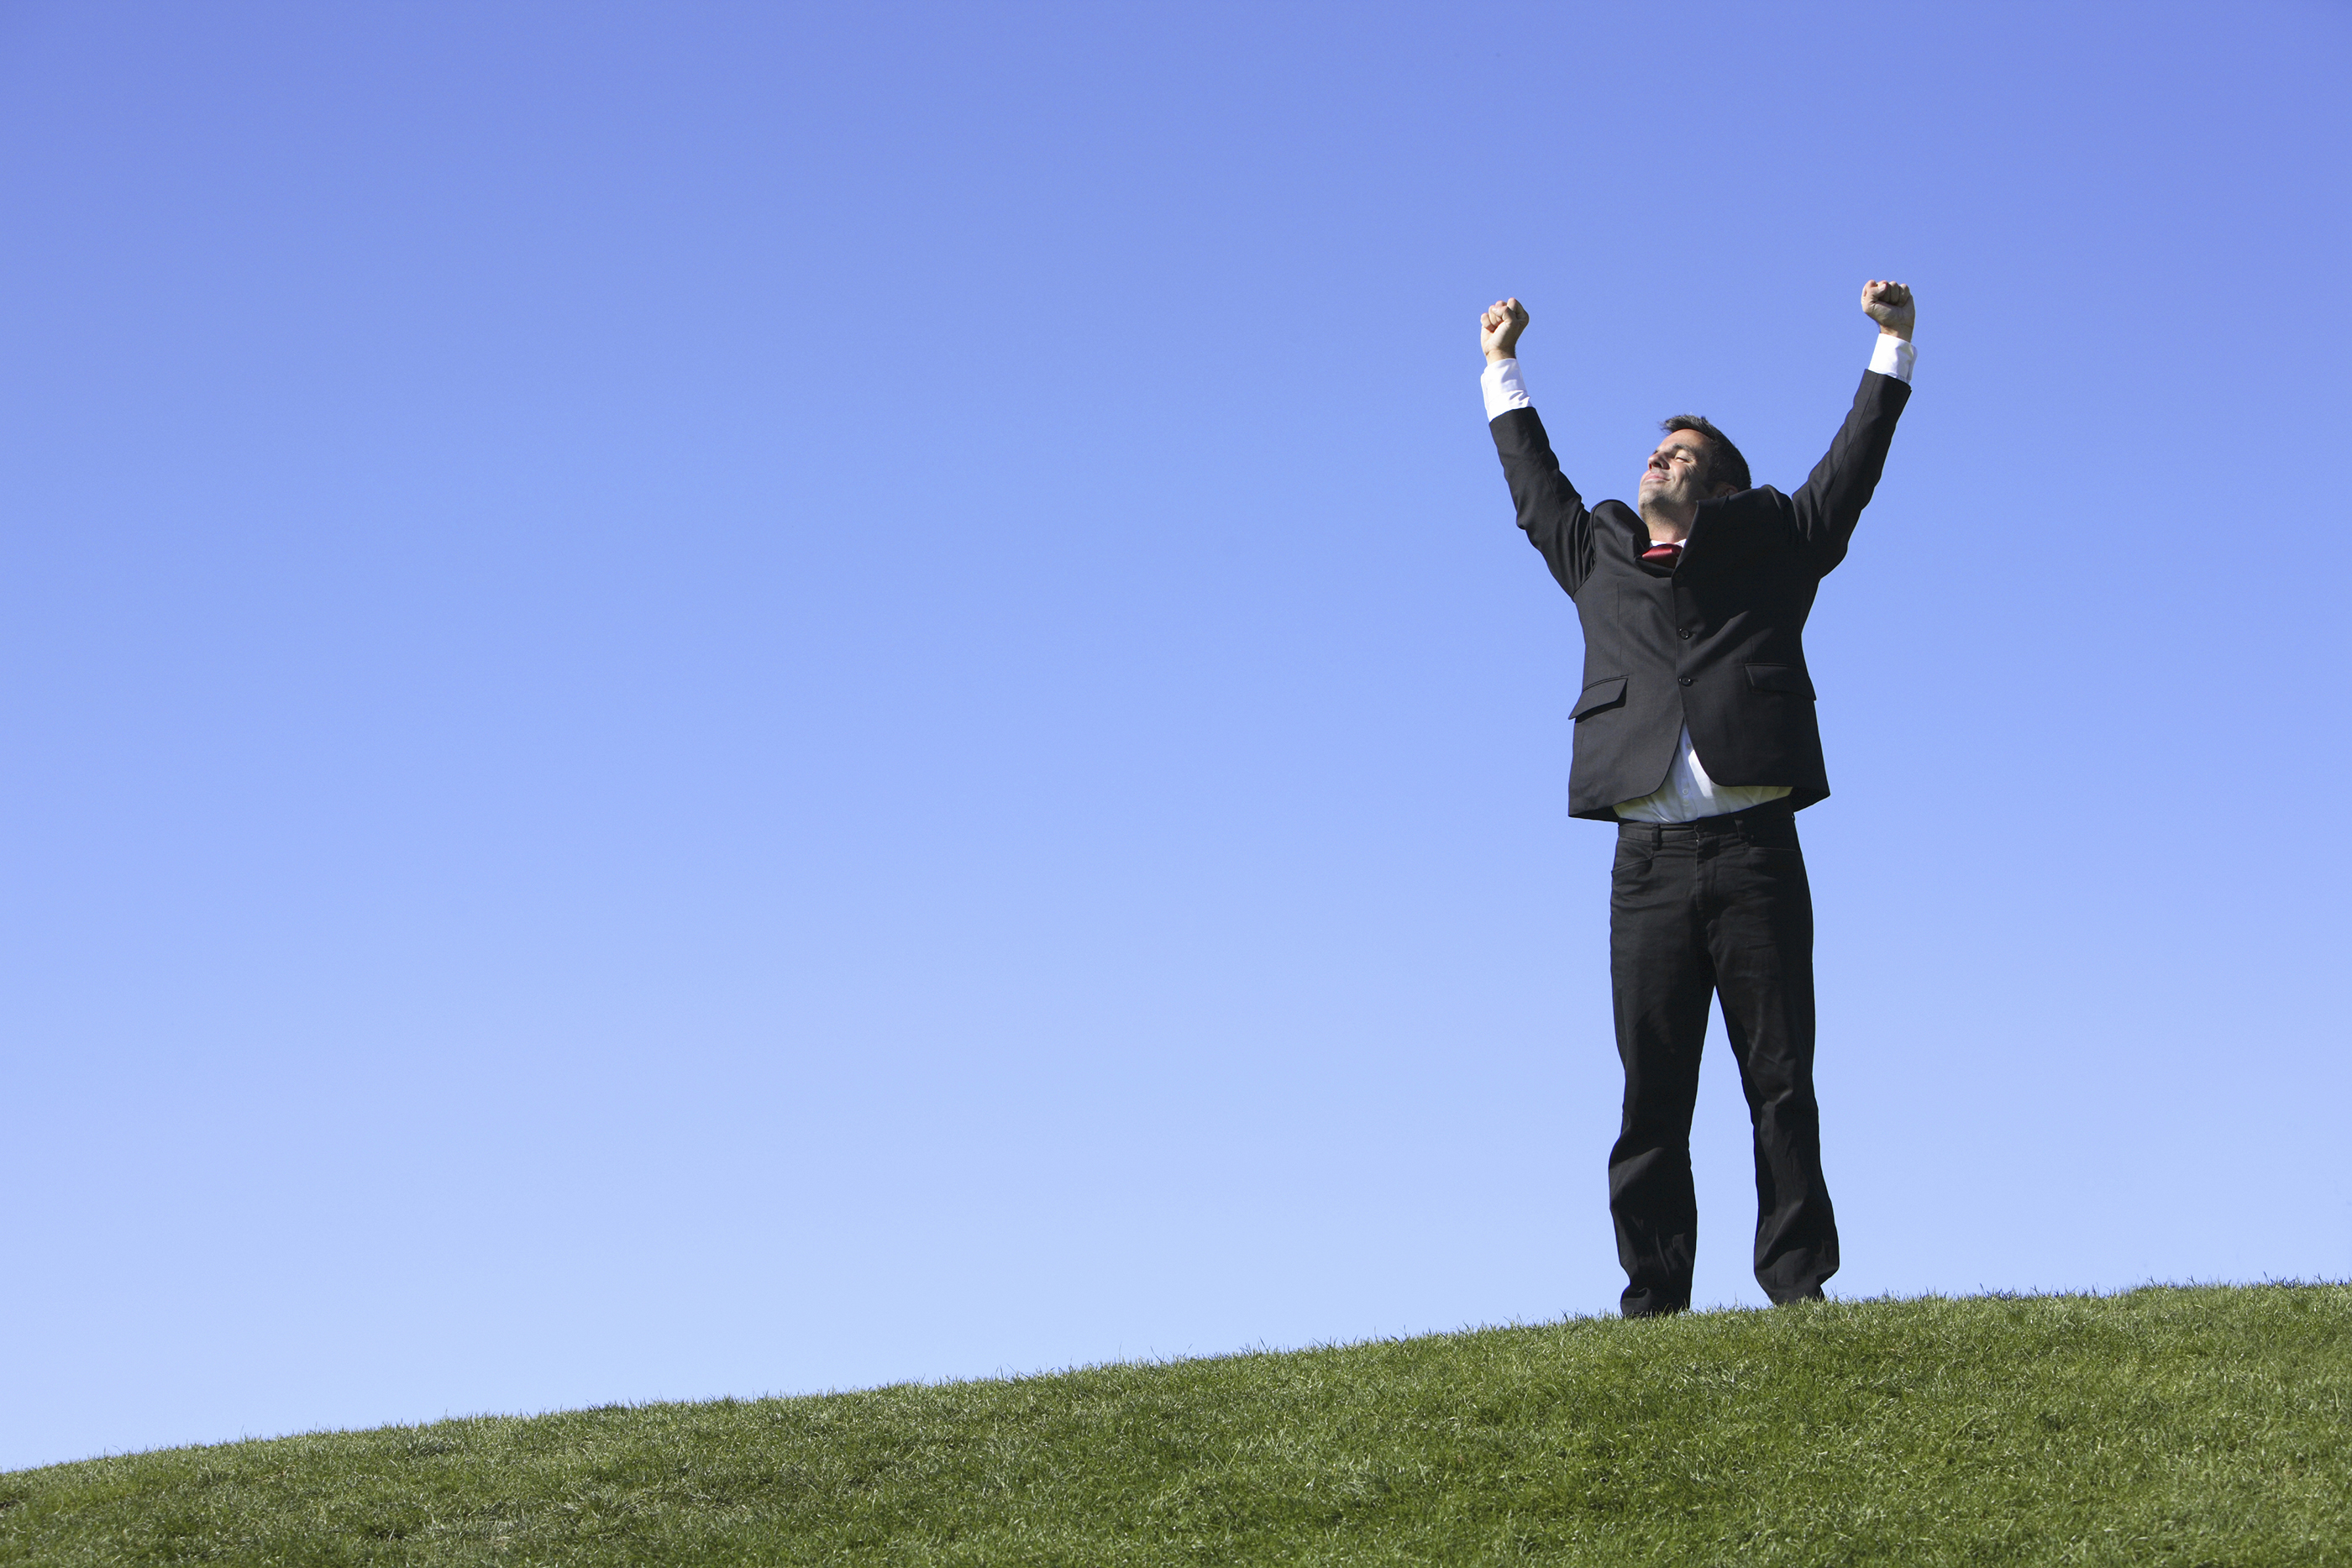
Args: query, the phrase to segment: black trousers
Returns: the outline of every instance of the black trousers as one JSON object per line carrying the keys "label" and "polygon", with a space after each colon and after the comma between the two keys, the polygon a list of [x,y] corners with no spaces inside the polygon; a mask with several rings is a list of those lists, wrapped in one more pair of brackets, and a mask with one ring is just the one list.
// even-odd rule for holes
{"label": "black trousers", "polygon": [[1626,1076],[1621,1133],[1609,1159],[1610,1199],[1620,1258],[1629,1280],[1621,1305],[1627,1317],[1677,1311],[1689,1306],[1697,1218],[1688,1145],[1710,998],[1717,997],[1752,1119],[1759,1209],[1753,1262],[1758,1281],[1775,1302],[1819,1296],[1839,1262],[1834,1215],[1820,1166],[1819,1113],[1812,1083],[1815,1030],[1811,894],[1792,810],[1777,801],[1739,813],[1672,826],[1622,822],[1612,887],[1611,954],[1616,1037]]}

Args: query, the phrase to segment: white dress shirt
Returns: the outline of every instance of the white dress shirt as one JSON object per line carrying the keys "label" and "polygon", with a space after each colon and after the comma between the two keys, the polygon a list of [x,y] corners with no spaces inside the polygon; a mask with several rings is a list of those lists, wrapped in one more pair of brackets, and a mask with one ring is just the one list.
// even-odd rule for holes
{"label": "white dress shirt", "polygon": [[[1681,730],[1675,757],[1664,785],[1651,795],[1617,804],[1612,810],[1622,820],[1663,823],[1678,823],[1743,810],[1790,795],[1790,786],[1730,786],[1714,782],[1701,764],[1686,723]],[[1480,381],[1489,421],[1512,409],[1532,407],[1516,358],[1488,364]],[[1868,369],[1909,382],[1916,354],[1911,342],[1882,332],[1877,339]]]}

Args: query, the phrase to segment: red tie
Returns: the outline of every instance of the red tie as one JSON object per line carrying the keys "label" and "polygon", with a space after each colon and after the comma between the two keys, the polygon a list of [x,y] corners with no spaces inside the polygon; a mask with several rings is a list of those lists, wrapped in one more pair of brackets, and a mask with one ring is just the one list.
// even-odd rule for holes
{"label": "red tie", "polygon": [[1641,559],[1644,561],[1672,570],[1677,563],[1684,549],[1682,544],[1668,542],[1653,543],[1642,554]]}

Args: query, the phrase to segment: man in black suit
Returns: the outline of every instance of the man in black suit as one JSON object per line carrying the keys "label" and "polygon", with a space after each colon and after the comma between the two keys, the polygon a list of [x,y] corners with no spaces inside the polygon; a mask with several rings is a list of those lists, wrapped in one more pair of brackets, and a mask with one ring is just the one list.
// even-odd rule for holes
{"label": "man in black suit", "polygon": [[1753,1121],[1759,1205],[1754,1273],[1774,1302],[1816,1298],[1840,1264],[1833,1211],[1822,1173],[1812,1074],[1815,1025],[1811,896],[1793,812],[1829,795],[1801,634],[1821,580],[1840,562],[1877,481],[1910,386],[1915,301],[1903,283],[1871,280],[1861,302],[1881,334],[1850,413],[1826,455],[1795,495],[1751,486],[1746,461],[1721,431],[1696,415],[1670,418],[1640,482],[1638,509],[1611,499],[1590,510],[1562,474],[1519,375],[1515,346],[1529,318],[1517,298],[1499,301],[1481,317],[1487,414],[1522,528],[1576,605],[1585,639],[1582,688],[1575,706],[1570,814],[1619,823],[1611,904],[1611,966],[1617,1042],[1626,1076],[1621,1134],[1610,1155],[1610,1193],[1628,1317],[1675,1312],[1689,1306],[1697,1217],[1687,1147],[1710,997],[1717,997]]}

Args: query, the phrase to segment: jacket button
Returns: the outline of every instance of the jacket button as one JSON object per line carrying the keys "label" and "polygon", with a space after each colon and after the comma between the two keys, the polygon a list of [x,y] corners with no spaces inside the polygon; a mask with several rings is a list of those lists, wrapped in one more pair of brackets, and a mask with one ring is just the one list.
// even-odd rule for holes
{"label": "jacket button", "polygon": [[1678,677],[1678,685],[1685,686],[1689,686],[1693,685],[1694,681],[1692,677]]}
{"label": "jacket button", "polygon": [[1680,630],[1679,635],[1686,640],[1694,634],[1690,629],[1685,628]]}

